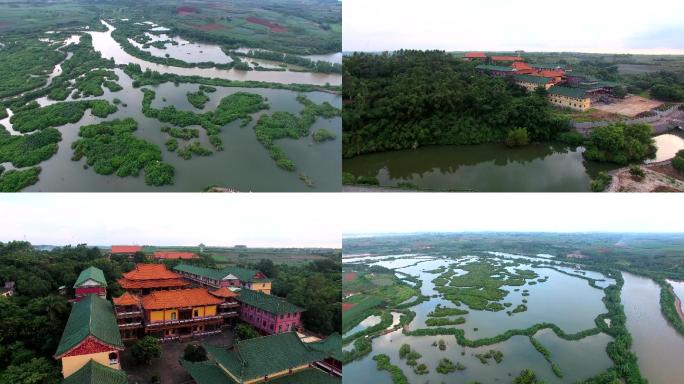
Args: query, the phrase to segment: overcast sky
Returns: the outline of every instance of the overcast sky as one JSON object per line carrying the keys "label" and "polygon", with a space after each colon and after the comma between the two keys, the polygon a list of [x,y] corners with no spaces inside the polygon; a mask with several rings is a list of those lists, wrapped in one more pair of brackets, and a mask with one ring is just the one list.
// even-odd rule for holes
{"label": "overcast sky", "polygon": [[646,194],[532,193],[503,194],[499,193],[424,193],[370,194],[345,194],[346,209],[342,221],[342,230],[345,235],[371,233],[422,232],[518,231],[555,232],[684,232],[684,205],[682,196],[677,194]]}
{"label": "overcast sky", "polygon": [[324,194],[170,194],[164,193],[146,194],[110,193],[36,194],[0,194],[0,241],[27,240],[34,244],[46,244],[57,245],[87,243],[93,245],[129,244],[144,245],[196,245],[201,244],[231,246],[237,244],[272,247],[341,247],[341,235],[338,206]]}
{"label": "overcast sky", "polygon": [[577,0],[565,3],[545,0],[486,0],[476,1],[454,0],[343,0],[343,51],[379,51],[406,48],[419,49],[507,51],[517,50],[536,51],[626,52],[635,53],[684,53],[684,1],[661,0],[639,1],[630,0],[616,1]]}

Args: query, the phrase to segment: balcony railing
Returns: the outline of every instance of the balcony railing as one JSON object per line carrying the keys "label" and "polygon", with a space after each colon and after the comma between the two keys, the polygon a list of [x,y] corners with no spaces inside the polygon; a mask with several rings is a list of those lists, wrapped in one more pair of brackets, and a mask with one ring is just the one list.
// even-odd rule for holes
{"label": "balcony railing", "polygon": [[142,316],[142,311],[138,310],[139,311],[132,311],[120,312],[116,312],[116,316],[119,318],[128,317]]}
{"label": "balcony railing", "polygon": [[151,322],[146,324],[147,327],[152,327],[168,325],[183,324],[188,323],[208,321],[221,319],[223,317],[220,315],[215,315],[217,316],[196,317],[189,319],[169,320],[163,321]]}
{"label": "balcony railing", "polygon": [[222,312],[219,314],[225,317],[234,316],[238,316],[238,312],[236,311],[232,311],[228,312]]}
{"label": "balcony railing", "polygon": [[123,329],[140,327],[142,326],[142,322],[137,322],[133,323],[122,323],[118,324],[118,327]]}

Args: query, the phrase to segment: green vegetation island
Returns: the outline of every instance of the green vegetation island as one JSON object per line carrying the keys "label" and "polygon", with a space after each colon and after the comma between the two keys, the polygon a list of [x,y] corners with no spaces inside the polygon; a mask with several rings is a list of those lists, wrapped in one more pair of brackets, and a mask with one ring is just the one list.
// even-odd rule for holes
{"label": "green vegetation island", "polygon": [[[502,191],[639,191],[684,190],[684,174],[674,166],[672,148],[684,149],[684,125],[676,123],[684,118],[684,56],[667,56],[566,53],[499,53],[400,50],[380,53],[355,52],[344,56],[343,121],[343,181],[352,191],[382,187],[425,190]],[[631,165],[645,168],[645,176],[640,179],[622,177],[621,169]]]}
{"label": "green vegetation island", "polygon": [[[666,382],[677,379],[682,371],[676,357],[660,359],[649,352],[651,338],[670,341],[659,347],[675,354],[684,349],[684,319],[677,293],[683,294],[684,276],[679,249],[684,243],[683,234],[653,234],[480,233],[476,232],[361,236],[344,238],[342,323],[345,378],[355,380],[364,377],[378,382],[405,383],[428,381],[447,382],[555,383],[574,382],[588,384]],[[382,371],[388,371],[392,380],[388,380]],[[375,365],[377,373],[367,371]],[[574,353],[579,347],[581,356]]]}

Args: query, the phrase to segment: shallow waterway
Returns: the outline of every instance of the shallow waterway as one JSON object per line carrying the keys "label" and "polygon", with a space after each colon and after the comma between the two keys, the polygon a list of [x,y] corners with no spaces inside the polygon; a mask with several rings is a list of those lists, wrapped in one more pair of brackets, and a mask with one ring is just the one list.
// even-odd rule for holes
{"label": "shallow waterway", "polygon": [[332,85],[341,85],[343,77],[339,74],[327,74],[304,72],[280,71],[242,71],[231,69],[227,70],[212,68],[190,68],[169,66],[150,62],[137,58],[125,52],[121,46],[112,38],[111,34],[116,28],[102,19],[101,22],[108,28],[108,32],[88,32],[92,37],[94,49],[99,52],[105,58],[112,58],[116,64],[126,64],[130,63],[139,64],[143,70],[148,69],[162,73],[170,73],[185,76],[197,75],[203,77],[236,80],[248,80],[268,82],[324,85],[328,83]]}
{"label": "shallow waterway", "polygon": [[[297,165],[297,171],[291,172],[280,169],[270,157],[269,152],[257,141],[253,127],[261,114],[282,111],[297,113],[304,108],[296,99],[298,93],[280,89],[218,87],[216,92],[207,94],[210,98],[204,109],[198,110],[191,106],[186,97],[186,92],[197,92],[198,84],[180,84],[166,83],[151,87],[157,94],[152,105],[157,109],[171,104],[178,109],[198,112],[214,110],[223,97],[236,92],[256,93],[266,97],[271,109],[253,114],[253,121],[245,127],[240,127],[239,120],[222,127],[220,135],[224,145],[224,151],[215,151],[213,155],[184,160],[175,153],[167,151],[164,144],[168,137],[160,131],[161,127],[170,125],[143,116],[141,109],[143,92],[132,87],[132,80],[119,69],[115,69],[123,90],[113,93],[105,88],[103,96],[97,98],[111,101],[116,97],[122,101],[118,111],[104,119],[96,118],[88,111],[80,122],[57,127],[63,136],[57,155],[39,164],[42,169],[38,183],[23,190],[56,192],[89,191],[200,191],[211,185],[225,186],[242,192],[257,191],[339,191],[341,158],[341,119],[337,117],[330,119],[318,118],[310,130],[325,128],[338,135],[336,140],[316,144],[310,136],[299,140],[285,139],[275,141]],[[139,177],[120,177],[113,175],[98,175],[92,168],[84,169],[85,159],[77,162],[71,160],[73,153],[70,145],[77,139],[80,126],[121,118],[133,117],[139,124],[135,135],[159,146],[161,150],[163,161],[175,166],[175,184],[159,187],[146,186],[142,172]],[[316,103],[329,102],[337,108],[341,107],[341,97],[323,92],[311,92],[304,94]],[[315,188],[308,188],[297,176],[301,172],[312,178]],[[211,148],[205,130],[200,127],[190,126],[199,129],[201,142],[204,147]],[[43,98],[40,104],[50,104],[55,102]]]}
{"label": "shallow waterway", "polygon": [[680,383],[684,377],[684,365],[681,360],[684,355],[684,337],[671,327],[666,319],[662,314],[660,308],[660,286],[651,279],[623,272],[624,284],[621,295],[621,299],[627,319],[626,324],[633,340],[632,349],[637,357],[642,375],[647,378],[650,384],[665,384]]}
{"label": "shallow waterway", "polygon": [[[462,146],[428,146],[415,149],[367,154],[343,160],[343,170],[356,176],[376,177],[382,186],[397,186],[401,183],[410,183],[422,189],[439,190],[447,190],[531,192],[589,192],[591,180],[597,176],[599,172],[613,170],[620,166],[585,161],[582,156],[583,148],[572,149],[560,144],[535,144],[522,148],[509,148],[501,144],[482,144]],[[663,134],[654,138],[658,149],[655,161],[670,159],[680,149],[684,149],[684,139],[678,134]]]}

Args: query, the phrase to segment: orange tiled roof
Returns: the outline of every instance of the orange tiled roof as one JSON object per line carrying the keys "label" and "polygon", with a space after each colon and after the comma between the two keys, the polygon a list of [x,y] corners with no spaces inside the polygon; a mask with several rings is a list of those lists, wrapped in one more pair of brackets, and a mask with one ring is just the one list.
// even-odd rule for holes
{"label": "orange tiled roof", "polygon": [[147,310],[163,309],[187,307],[206,305],[216,305],[222,303],[222,300],[217,298],[209,293],[205,288],[192,288],[187,289],[164,291],[157,291],[145,296],[142,298],[143,308]]}
{"label": "orange tiled roof", "polygon": [[229,289],[225,287],[220,288],[220,289],[210,292],[213,295],[217,297],[225,298],[229,298],[238,296],[238,293],[234,292]]}
{"label": "orange tiled roof", "polygon": [[142,247],[140,246],[112,246],[111,249],[111,253],[113,254],[122,253],[124,254],[133,253],[137,252],[142,251]]}
{"label": "orange tiled roof", "polygon": [[546,77],[561,77],[565,74],[564,73],[563,71],[555,70],[543,70],[538,72],[539,76]]}
{"label": "orange tiled roof", "polygon": [[522,57],[512,56],[492,56],[491,59],[493,61],[523,61],[523,59]]}
{"label": "orange tiled roof", "polygon": [[124,294],[119,297],[111,299],[113,300],[114,305],[129,306],[127,305],[139,305],[140,303],[140,298],[134,295],[127,292],[124,293]]}
{"label": "orange tiled roof", "polygon": [[528,64],[520,61],[521,62],[515,62],[510,66],[518,70],[522,70],[531,69],[533,68]]}
{"label": "orange tiled roof", "polygon": [[483,52],[469,52],[465,54],[465,58],[486,58],[486,54]]}
{"label": "orange tiled roof", "polygon": [[162,279],[176,279],[182,276],[174,272],[168,270],[164,264],[136,264],[135,268],[131,271],[123,274],[125,280],[139,280]]}
{"label": "orange tiled roof", "polygon": [[197,257],[199,256],[194,253],[190,252],[173,252],[156,251],[154,254],[155,259],[190,259],[199,258]]}
{"label": "orange tiled roof", "polygon": [[181,278],[176,279],[160,279],[138,280],[119,279],[118,282],[121,288],[126,289],[135,289],[158,288],[172,288],[174,287],[179,288],[184,287],[191,284]]}

